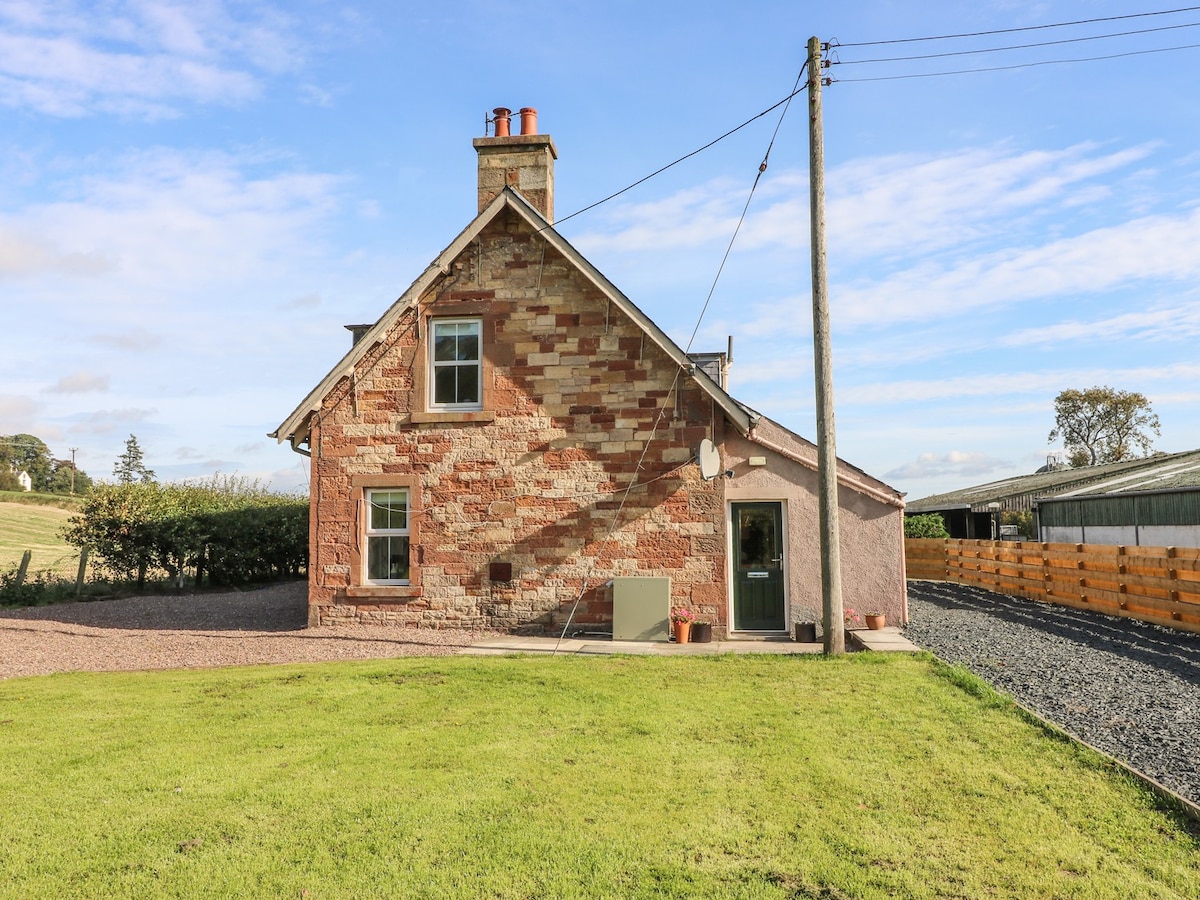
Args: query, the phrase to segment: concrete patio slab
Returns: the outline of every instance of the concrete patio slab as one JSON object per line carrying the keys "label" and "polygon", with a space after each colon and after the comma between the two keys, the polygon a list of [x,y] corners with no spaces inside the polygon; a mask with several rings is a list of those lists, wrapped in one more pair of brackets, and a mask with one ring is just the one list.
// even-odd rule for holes
{"label": "concrete patio slab", "polygon": [[[617,641],[596,636],[559,638],[510,635],[490,638],[460,651],[460,655],[548,654],[555,655],[713,655],[725,653],[787,654],[818,654],[824,651],[821,643],[799,643],[784,637],[741,637],[727,640],[678,645],[673,642],[651,642]],[[855,631],[849,648],[887,652],[916,652],[920,649],[904,638],[899,628],[891,627],[876,631]]]}

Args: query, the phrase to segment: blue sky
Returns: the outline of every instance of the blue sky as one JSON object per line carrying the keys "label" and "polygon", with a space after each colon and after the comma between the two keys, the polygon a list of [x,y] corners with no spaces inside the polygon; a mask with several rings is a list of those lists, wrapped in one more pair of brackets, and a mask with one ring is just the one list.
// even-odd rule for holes
{"label": "blue sky", "polygon": [[[129,433],[137,434],[147,465],[168,481],[235,472],[285,490],[307,486],[307,461],[266,437],[348,349],[345,324],[374,321],[475,214],[475,138],[493,106],[534,106],[558,146],[556,211],[560,220],[710,141],[786,97],[797,79],[809,35],[839,43],[824,94],[829,269],[839,455],[915,498],[1035,469],[1045,462],[1055,394],[1100,383],[1147,394],[1162,420],[1162,451],[1200,448],[1200,91],[1200,48],[931,78],[852,80],[1120,54],[1200,44],[1200,26],[1007,52],[879,64],[861,61],[1200,24],[1200,11],[958,40],[854,47],[856,43],[1026,27],[1175,8],[1131,1],[755,3],[408,2],[0,0],[0,433],[33,432],[95,477],[108,477]],[[808,219],[806,102],[799,96],[788,112],[693,349],[720,349],[734,336],[733,394],[808,438],[814,431]],[[679,343],[686,344],[776,125],[778,110],[689,161],[560,227],[562,233]]]}

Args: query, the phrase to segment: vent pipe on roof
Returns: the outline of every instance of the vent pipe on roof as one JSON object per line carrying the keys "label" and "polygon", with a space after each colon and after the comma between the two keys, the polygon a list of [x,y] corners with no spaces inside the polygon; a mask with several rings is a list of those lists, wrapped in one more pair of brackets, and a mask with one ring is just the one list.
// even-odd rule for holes
{"label": "vent pipe on roof", "polygon": [[532,135],[537,134],[537,109],[530,107],[520,108],[521,126],[521,135]]}
{"label": "vent pipe on roof", "polygon": [[[510,136],[510,122],[511,110],[503,107],[493,109],[494,137],[506,137]],[[522,121],[524,121],[524,112],[522,109]]]}

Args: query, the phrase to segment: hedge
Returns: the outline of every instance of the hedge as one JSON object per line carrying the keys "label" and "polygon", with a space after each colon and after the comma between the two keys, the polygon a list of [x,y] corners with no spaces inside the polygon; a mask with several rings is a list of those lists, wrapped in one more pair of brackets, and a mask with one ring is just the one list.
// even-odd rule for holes
{"label": "hedge", "polygon": [[273,494],[257,483],[231,477],[215,476],[210,482],[174,484],[98,484],[65,529],[63,538],[81,549],[86,547],[99,568],[117,578],[134,579],[142,586],[148,571],[164,571],[170,579],[181,579],[186,572],[193,571],[198,585],[205,576],[213,586],[236,586],[298,575],[305,567],[308,554],[308,502],[300,496]]}

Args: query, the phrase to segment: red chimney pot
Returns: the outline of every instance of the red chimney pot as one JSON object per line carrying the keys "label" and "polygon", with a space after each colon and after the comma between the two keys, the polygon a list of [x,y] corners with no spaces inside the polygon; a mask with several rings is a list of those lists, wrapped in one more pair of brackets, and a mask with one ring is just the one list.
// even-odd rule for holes
{"label": "red chimney pot", "polygon": [[[510,120],[511,110],[503,107],[498,107],[493,110],[494,116],[494,137],[506,137],[510,136]],[[522,109],[522,121],[524,121],[524,112]]]}
{"label": "red chimney pot", "polygon": [[537,109],[530,107],[520,108],[521,126],[521,135],[530,135],[537,134]]}

